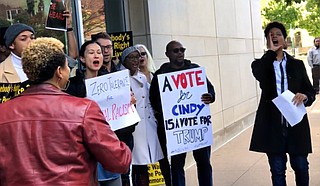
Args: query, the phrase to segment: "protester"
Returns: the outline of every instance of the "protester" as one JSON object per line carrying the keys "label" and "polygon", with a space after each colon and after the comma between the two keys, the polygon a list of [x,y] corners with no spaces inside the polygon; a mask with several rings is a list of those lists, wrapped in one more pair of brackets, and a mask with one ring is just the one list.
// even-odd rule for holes
{"label": "protester", "polygon": [[[136,127],[135,131],[133,132],[134,146],[132,153],[133,158],[132,165],[132,180],[133,186],[149,186],[149,181],[148,164],[156,163],[158,160],[163,159],[163,155],[157,134],[157,125],[152,108],[150,104],[149,97],[149,89],[150,85],[145,75],[139,70],[139,66],[143,63],[143,66],[147,65],[147,60],[152,58],[149,52],[149,56],[146,56],[146,50],[141,47],[141,53],[137,47],[130,47],[125,50],[125,54],[121,55],[124,59],[123,64],[130,72],[130,84],[137,101],[136,104],[137,111],[139,115],[141,120]],[[153,75],[149,71],[149,77]]]}
{"label": "protester", "polygon": [[[156,69],[152,58],[150,53],[147,48],[143,45],[142,44],[138,44],[134,46],[137,47],[139,49],[141,56],[139,67],[140,71],[146,76],[148,82],[148,86],[152,85],[151,84],[151,81],[155,72]],[[161,169],[161,172],[167,186],[170,186],[171,184],[171,180],[170,165],[167,156],[159,160],[160,165]],[[158,134],[158,126],[157,129],[157,136],[159,139]],[[149,88],[149,93],[150,91],[150,86]],[[162,152],[165,154],[166,154],[166,152]]]}
{"label": "protester", "polygon": [[[100,68],[98,72],[98,76],[107,74],[115,72],[119,70],[116,66],[112,60],[113,51],[113,47],[111,38],[107,33],[103,32],[99,32],[99,33],[91,35],[92,40],[93,40],[100,44],[101,48],[102,48],[103,60],[103,64],[101,68]],[[113,173],[103,169],[103,168],[99,163],[98,165],[98,178],[100,186],[122,186],[121,176],[122,175],[117,173]],[[126,128],[122,129],[120,129],[116,131],[117,136],[121,139],[125,139],[126,133]],[[132,95],[131,99],[135,101],[135,97]]]}
{"label": "protester", "polygon": [[308,56],[307,57],[309,66],[311,67],[312,71],[313,87],[316,92],[316,94],[319,94],[319,90],[320,72],[320,48],[319,50],[320,42],[320,38],[318,37],[317,36],[314,40],[314,47],[310,48],[308,52]]}
{"label": "protester", "polygon": [[8,27],[8,28],[5,33],[4,38],[6,47],[11,51],[9,56],[1,63],[0,64],[0,83],[16,83],[23,82],[27,80],[27,77],[25,73],[22,68],[21,59],[21,54],[22,52],[27,46],[31,41],[35,39],[35,32],[33,28],[27,25],[21,23],[17,23]]}
{"label": "protester", "polygon": [[0,153],[4,155],[0,157],[0,179],[2,184],[19,186],[20,185],[98,185],[96,178],[96,170],[98,160],[106,170],[122,173],[128,171],[131,161],[131,152],[125,144],[120,142],[105,120],[102,112],[97,104],[90,100],[71,96],[61,91],[66,87],[70,71],[63,49],[63,44],[55,38],[38,38],[25,49],[22,55],[22,67],[27,77],[32,83],[31,87],[18,96],[0,105],[0,109],[9,112],[0,112]]}
{"label": "protester", "polygon": [[116,66],[112,60],[113,52],[113,47],[111,38],[107,33],[103,32],[100,32],[91,36],[92,40],[97,41],[101,46],[103,54],[103,65],[99,71],[99,75],[102,75],[118,71],[118,70],[116,67]]}
{"label": "protester", "polygon": [[146,77],[149,84],[151,83],[151,80],[153,76],[153,73],[155,73],[156,69],[151,55],[149,51],[146,47],[146,46],[142,44],[138,44],[134,46],[137,48],[138,48],[141,56],[139,67],[139,69]]}
{"label": "protester", "polygon": [[[156,71],[151,83],[150,92],[150,98],[151,104],[155,112],[155,116],[158,122],[158,134],[159,140],[161,144],[162,149],[165,154],[165,157],[167,157],[166,143],[171,143],[166,141],[165,130],[164,125],[163,114],[160,95],[157,75],[172,72],[194,68],[200,67],[196,64],[190,61],[185,59],[185,49],[182,44],[178,41],[172,40],[167,45],[165,54],[169,58],[169,62],[165,63]],[[212,174],[212,168],[210,162],[211,146],[202,148],[193,151],[193,155],[197,165],[198,180],[200,186],[208,186],[213,185]],[[184,167],[185,163],[186,153],[182,153],[171,157],[171,167],[172,185],[177,186],[185,186],[185,176]],[[207,104],[213,103],[215,100],[215,94],[213,85],[207,79],[208,93],[201,95],[201,101]],[[166,181],[166,185],[171,185],[169,179],[165,174],[169,170],[169,165],[163,161],[160,161],[160,166],[161,170],[164,174]]]}
{"label": "protester", "polygon": [[251,65],[253,75],[259,83],[262,91],[259,106],[256,115],[250,146],[250,151],[263,152],[267,155],[271,173],[272,184],[278,186],[286,185],[286,173],[287,153],[289,154],[290,164],[295,173],[296,185],[306,186],[309,185],[309,164],[307,159],[308,154],[312,152],[310,130],[307,114],[305,114],[301,121],[293,127],[289,124],[273,102],[272,100],[287,90],[291,91],[294,95],[292,103],[297,106],[303,104],[308,107],[315,101],[315,92],[308,78],[303,61],[295,59],[283,50],[286,44],[285,39],[287,35],[286,30],[282,23],[276,22],[272,22],[267,25],[264,31],[265,36],[267,40],[267,45],[268,51],[259,59],[254,60]]}
{"label": "protester", "polygon": [[86,94],[85,79],[89,79],[98,76],[98,71],[101,67],[102,66],[103,58],[101,48],[99,44],[95,41],[90,40],[88,41],[87,41],[81,46],[80,51],[80,59],[81,63],[85,68],[84,72],[83,70],[78,69],[76,73],[76,76],[70,78],[70,83],[68,88],[66,92],[74,96],[85,98]]}

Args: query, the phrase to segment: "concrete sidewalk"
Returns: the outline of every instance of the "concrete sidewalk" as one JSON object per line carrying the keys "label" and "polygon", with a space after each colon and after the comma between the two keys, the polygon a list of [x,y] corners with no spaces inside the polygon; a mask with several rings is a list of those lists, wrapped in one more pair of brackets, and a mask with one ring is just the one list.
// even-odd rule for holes
{"label": "concrete sidewalk", "polygon": [[[231,141],[212,153],[211,161],[213,166],[214,176],[214,186],[271,186],[272,184],[266,154],[251,152],[248,150],[252,131],[252,127],[250,127]],[[313,153],[309,155],[310,179],[310,186],[320,186],[320,106],[320,97],[317,98],[313,105],[307,108],[308,112],[308,116],[311,127]],[[186,170],[187,186],[194,186],[198,185],[197,179],[196,166],[194,165]],[[295,183],[294,173],[288,162],[287,167],[287,186],[294,186]]]}

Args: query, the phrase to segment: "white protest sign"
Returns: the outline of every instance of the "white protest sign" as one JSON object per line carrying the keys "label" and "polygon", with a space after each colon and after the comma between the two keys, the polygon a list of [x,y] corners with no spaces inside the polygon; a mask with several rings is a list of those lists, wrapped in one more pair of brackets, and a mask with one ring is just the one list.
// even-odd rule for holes
{"label": "white protest sign", "polygon": [[85,80],[87,94],[87,98],[96,101],[100,107],[104,115],[106,120],[110,125],[113,131],[132,125],[140,121],[140,118],[134,106],[130,104],[130,81],[129,72],[127,69],[120,71],[114,73],[96,77]]}
{"label": "white protest sign", "polygon": [[186,70],[169,73],[158,75],[159,91],[160,91],[164,122],[166,133],[168,156],[179,154],[212,145],[213,141],[212,136],[212,127],[210,109],[209,105],[205,104],[201,101],[201,95],[208,92],[205,72],[203,67],[199,67]]}

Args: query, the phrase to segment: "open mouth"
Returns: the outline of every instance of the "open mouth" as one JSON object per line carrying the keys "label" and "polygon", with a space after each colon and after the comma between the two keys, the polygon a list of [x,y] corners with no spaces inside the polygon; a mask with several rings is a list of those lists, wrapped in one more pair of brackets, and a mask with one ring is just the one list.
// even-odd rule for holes
{"label": "open mouth", "polygon": [[272,41],[274,45],[278,45],[278,41],[276,40],[274,40]]}
{"label": "open mouth", "polygon": [[98,60],[94,60],[96,61],[93,61],[94,66],[95,65],[99,65],[99,61]]}

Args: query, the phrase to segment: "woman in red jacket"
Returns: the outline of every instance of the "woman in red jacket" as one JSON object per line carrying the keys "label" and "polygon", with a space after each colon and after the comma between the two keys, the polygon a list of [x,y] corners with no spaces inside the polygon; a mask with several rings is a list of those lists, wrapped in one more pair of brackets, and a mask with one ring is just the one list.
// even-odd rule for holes
{"label": "woman in red jacket", "polygon": [[124,143],[120,142],[104,118],[103,114],[95,102],[87,99],[74,97],[62,92],[68,82],[70,70],[67,63],[61,42],[53,38],[38,38],[25,49],[22,56],[22,67],[28,78],[32,83],[31,87],[18,96],[0,105],[0,109],[7,112],[0,112],[0,186],[11,185],[64,185],[85,186],[98,185],[96,174],[97,160],[101,163],[104,168],[113,172],[124,173],[128,171],[131,161],[131,153],[129,149]]}

